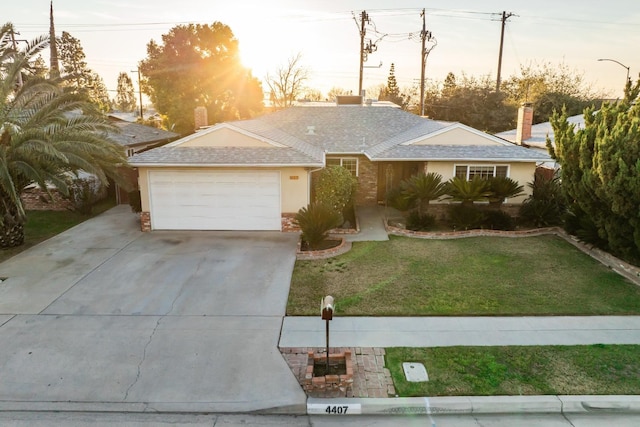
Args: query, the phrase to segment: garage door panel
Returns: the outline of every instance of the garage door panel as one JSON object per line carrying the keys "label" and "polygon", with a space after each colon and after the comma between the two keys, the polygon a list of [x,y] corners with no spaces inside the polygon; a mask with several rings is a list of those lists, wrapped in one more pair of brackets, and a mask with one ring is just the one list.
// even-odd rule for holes
{"label": "garage door panel", "polygon": [[280,230],[281,225],[280,198],[280,173],[275,171],[265,172],[194,172],[172,171],[151,171],[149,178],[149,185],[151,197],[151,216],[153,229],[236,230]]}

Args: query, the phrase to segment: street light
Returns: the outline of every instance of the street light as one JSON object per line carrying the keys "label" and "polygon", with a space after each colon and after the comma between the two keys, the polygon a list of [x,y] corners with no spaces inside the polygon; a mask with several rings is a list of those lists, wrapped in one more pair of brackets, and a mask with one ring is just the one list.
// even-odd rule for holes
{"label": "street light", "polygon": [[608,61],[616,63],[623,67],[627,70],[627,73],[625,83],[625,88],[626,86],[628,81],[629,81],[630,67],[625,65],[618,61],[613,59],[603,58],[601,58],[597,60],[600,61]]}

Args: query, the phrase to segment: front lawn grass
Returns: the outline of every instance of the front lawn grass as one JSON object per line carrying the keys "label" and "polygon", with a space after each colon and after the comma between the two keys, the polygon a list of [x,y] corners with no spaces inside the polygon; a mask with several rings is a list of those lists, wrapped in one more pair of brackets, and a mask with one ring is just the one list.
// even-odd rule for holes
{"label": "front lawn grass", "polygon": [[110,199],[106,199],[99,202],[93,206],[91,215],[86,215],[71,211],[26,211],[27,221],[25,225],[25,243],[20,246],[12,248],[5,248],[0,250],[0,263],[25,250],[66,230],[115,206],[115,201]]}
{"label": "front lawn grass", "polygon": [[[422,396],[509,395],[589,395],[595,394],[618,395],[640,395],[640,345],[600,345],[587,346],[556,346],[542,347],[520,346],[496,347],[386,348],[386,366],[391,372],[397,394],[403,397]],[[402,366],[402,362],[417,362],[425,364],[430,381],[417,383],[406,381]]]}
{"label": "front lawn grass", "polygon": [[327,294],[335,297],[337,316],[533,315],[609,315],[640,314],[640,288],[591,258],[560,238],[553,236],[519,238],[479,237],[451,240],[430,240],[391,236],[388,242],[355,242],[349,252],[343,255],[325,260],[297,261],[293,273],[287,311],[288,315],[318,315],[320,299]]}

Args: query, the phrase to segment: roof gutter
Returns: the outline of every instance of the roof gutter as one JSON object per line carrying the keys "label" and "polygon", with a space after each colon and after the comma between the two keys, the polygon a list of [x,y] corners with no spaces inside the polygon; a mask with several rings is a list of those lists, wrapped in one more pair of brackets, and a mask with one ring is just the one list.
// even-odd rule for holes
{"label": "roof gutter", "polygon": [[552,161],[553,159],[549,158],[549,160],[538,158],[534,159],[492,158],[470,158],[467,157],[463,158],[372,158],[371,162],[406,162],[411,161],[454,162],[499,162],[503,163],[516,162],[520,163],[531,162],[543,162]]}
{"label": "roof gutter", "polygon": [[193,168],[208,167],[231,168],[264,168],[287,167],[322,167],[325,165],[321,163],[297,164],[247,164],[243,163],[235,164],[218,164],[204,163],[200,164],[188,163],[189,164],[181,163],[145,163],[129,162],[129,165],[135,167],[155,168],[162,167],[176,167]]}

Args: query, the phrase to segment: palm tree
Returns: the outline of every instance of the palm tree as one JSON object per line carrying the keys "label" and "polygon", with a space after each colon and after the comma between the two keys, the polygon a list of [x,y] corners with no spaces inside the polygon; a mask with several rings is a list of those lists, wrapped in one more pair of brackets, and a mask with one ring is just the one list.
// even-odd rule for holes
{"label": "palm tree", "polygon": [[423,217],[423,207],[427,208],[430,201],[439,199],[444,193],[445,189],[445,185],[442,181],[442,176],[436,173],[421,174],[413,176],[401,183],[402,195],[409,201],[416,206],[419,217]]}
{"label": "palm tree", "polygon": [[506,198],[515,197],[522,195],[524,191],[524,187],[514,180],[508,177],[494,177],[488,180],[490,194],[488,198],[490,206],[491,206],[499,210]]}
{"label": "palm tree", "polygon": [[472,206],[475,201],[486,201],[490,194],[488,181],[476,176],[472,180],[468,180],[459,177],[455,177],[449,180],[446,184],[445,194],[449,195],[451,200],[460,201],[463,206]]}
{"label": "palm tree", "polygon": [[0,28],[0,119],[0,247],[18,246],[24,242],[24,226],[26,215],[19,195],[25,186],[34,183],[47,192],[47,183],[53,184],[64,194],[68,194],[67,179],[81,171],[93,174],[106,186],[110,178],[127,187],[117,170],[127,163],[123,148],[107,138],[107,131],[113,131],[107,119],[80,95],[67,92],[57,86],[56,82],[39,77],[30,77],[24,81],[19,77],[36,55],[47,46],[48,40],[44,36],[28,43],[27,47],[20,51],[13,49],[12,36],[13,28],[11,24],[6,24]]}

